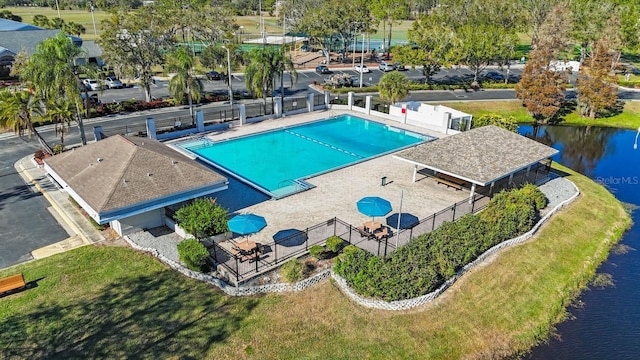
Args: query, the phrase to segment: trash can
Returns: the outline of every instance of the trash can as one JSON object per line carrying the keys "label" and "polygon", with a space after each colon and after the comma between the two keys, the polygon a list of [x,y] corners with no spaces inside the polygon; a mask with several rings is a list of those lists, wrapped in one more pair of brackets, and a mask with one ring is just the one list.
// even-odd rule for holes
{"label": "trash can", "polygon": [[381,186],[385,186],[387,182],[387,177],[385,176],[384,175],[381,179]]}

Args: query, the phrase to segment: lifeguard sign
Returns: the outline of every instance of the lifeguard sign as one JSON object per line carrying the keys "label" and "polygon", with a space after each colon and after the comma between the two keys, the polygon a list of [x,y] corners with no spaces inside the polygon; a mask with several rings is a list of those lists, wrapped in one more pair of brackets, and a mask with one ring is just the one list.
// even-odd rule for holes
{"label": "lifeguard sign", "polygon": [[401,110],[402,115],[403,114],[406,114],[406,108],[403,107]]}

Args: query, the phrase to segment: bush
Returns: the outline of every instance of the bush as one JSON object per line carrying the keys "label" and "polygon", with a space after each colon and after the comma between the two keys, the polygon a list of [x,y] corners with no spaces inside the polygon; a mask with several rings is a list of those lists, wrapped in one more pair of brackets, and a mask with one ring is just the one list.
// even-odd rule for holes
{"label": "bush", "polygon": [[196,271],[202,271],[206,269],[207,261],[210,255],[204,245],[195,239],[188,239],[181,242],[177,245],[177,249],[181,260],[189,269]]}
{"label": "bush", "polygon": [[294,283],[301,280],[305,278],[306,274],[306,266],[301,260],[297,259],[292,259],[283,265],[280,270],[280,274],[284,281],[290,283]]}
{"label": "bush", "polygon": [[547,205],[548,201],[545,195],[539,189],[539,188],[532,184],[526,184],[520,189],[520,193],[524,196],[532,201],[536,208],[536,210],[541,210]]}
{"label": "bush", "polygon": [[334,235],[327,239],[326,244],[326,248],[330,251],[334,253],[338,253],[342,248],[344,241],[339,237]]}
{"label": "bush", "polygon": [[64,145],[62,144],[55,144],[52,149],[54,154],[61,154],[64,150]]}
{"label": "bush", "polygon": [[174,217],[179,226],[183,228],[187,233],[191,234],[198,239],[204,239],[208,237],[223,233],[228,231],[228,211],[216,203],[215,199],[207,198],[200,198],[194,200],[189,204],[181,208],[176,212]]}
{"label": "bush", "polygon": [[323,246],[319,245],[315,244],[317,245],[314,245],[309,248],[309,252],[312,257],[318,260],[323,258],[324,252],[325,252],[325,248]]}
{"label": "bush", "polygon": [[518,124],[516,120],[511,116],[505,117],[495,114],[486,114],[474,119],[472,123],[473,128],[477,128],[489,125],[495,125],[497,126],[513,132],[518,132]]}
{"label": "bush", "polygon": [[354,291],[363,296],[378,298],[389,301],[413,298],[431,292],[488,249],[503,241],[530,230],[538,215],[536,210],[540,204],[540,190],[528,186],[523,189],[500,193],[494,197],[483,212],[477,215],[470,214],[462,217],[455,222],[447,222],[434,231],[418,238],[386,257],[374,256],[351,245],[347,246],[336,261],[334,271],[345,279]]}

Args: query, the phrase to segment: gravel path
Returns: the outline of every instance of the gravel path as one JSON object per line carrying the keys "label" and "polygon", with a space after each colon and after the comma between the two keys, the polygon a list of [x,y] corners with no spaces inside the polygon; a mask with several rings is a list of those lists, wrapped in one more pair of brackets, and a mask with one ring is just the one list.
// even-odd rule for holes
{"label": "gravel path", "polygon": [[552,209],[560,203],[568,199],[576,193],[577,191],[574,185],[568,180],[559,176],[552,179],[546,183],[540,186],[539,189],[544,193],[547,198],[549,202],[547,206],[541,211],[541,216],[545,215]]}
{"label": "gravel path", "polygon": [[142,247],[147,248],[156,249],[159,253],[172,260],[180,263],[177,247],[177,244],[183,240],[181,237],[169,229],[164,227],[147,230],[149,231],[142,231],[128,235],[129,239]]}

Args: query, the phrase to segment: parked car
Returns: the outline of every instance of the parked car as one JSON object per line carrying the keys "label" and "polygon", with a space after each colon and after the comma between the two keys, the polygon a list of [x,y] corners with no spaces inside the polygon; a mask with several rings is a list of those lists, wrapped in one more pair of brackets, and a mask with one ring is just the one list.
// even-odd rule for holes
{"label": "parked car", "polygon": [[393,65],[397,71],[407,71],[407,69],[404,64],[398,63],[394,63]]}
{"label": "parked car", "polygon": [[85,79],[84,78],[83,83],[88,90],[93,91],[97,91],[102,89],[102,85],[101,84],[98,80],[94,79]]}
{"label": "parked car", "polygon": [[356,65],[354,68],[356,72],[361,73],[369,73],[370,71],[370,69],[365,65]]}
{"label": "parked car", "polygon": [[91,94],[87,96],[87,94],[83,92],[82,94],[81,92],[81,98],[83,101],[83,102],[88,100],[88,105],[91,106],[95,106],[99,104],[100,102],[98,96],[98,94]]}
{"label": "parked car", "polygon": [[208,80],[221,80],[221,75],[219,72],[215,71],[210,71],[206,73],[206,76]]}
{"label": "parked car", "polygon": [[395,65],[384,61],[379,64],[379,69],[384,72],[396,70],[396,69]]}
{"label": "parked car", "polygon": [[331,74],[332,72],[328,67],[324,65],[320,65],[315,68],[315,71],[320,74]]}
{"label": "parked car", "polygon": [[123,84],[118,78],[114,77],[106,77],[105,80],[105,84],[107,88],[111,89],[115,88],[117,89],[121,89],[124,87]]}
{"label": "parked car", "polygon": [[494,71],[490,71],[485,74],[484,78],[489,80],[498,81],[503,81],[505,80],[505,76],[502,74],[498,72]]}

